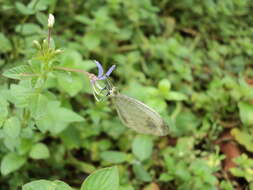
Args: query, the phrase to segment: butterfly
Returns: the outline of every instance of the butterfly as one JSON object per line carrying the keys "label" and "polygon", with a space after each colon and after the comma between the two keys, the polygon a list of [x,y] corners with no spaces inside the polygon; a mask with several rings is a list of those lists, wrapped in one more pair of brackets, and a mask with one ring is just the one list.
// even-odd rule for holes
{"label": "butterfly", "polygon": [[156,136],[166,136],[169,132],[169,128],[168,126],[160,115],[154,110],[145,104],[138,100],[122,94],[117,91],[115,87],[112,86],[108,78],[107,81],[108,93],[107,95],[112,101],[117,111],[117,113],[120,119],[125,126],[130,128],[134,130],[139,133],[155,135]]}
{"label": "butterfly", "polygon": [[[100,96],[105,89],[107,91],[105,95],[111,99],[116,109],[120,119],[125,126],[130,128],[134,130],[139,133],[148,134],[159,136],[166,136],[169,132],[168,126],[160,115],[154,110],[145,104],[138,100],[119,93],[110,81],[109,76],[115,68],[115,65],[111,66],[111,68],[104,74],[102,66],[99,62],[95,61],[98,68],[98,76],[90,75],[90,79],[93,90],[93,94],[97,101],[102,100],[96,96]],[[98,81],[104,81],[107,83],[103,89],[98,83]]]}

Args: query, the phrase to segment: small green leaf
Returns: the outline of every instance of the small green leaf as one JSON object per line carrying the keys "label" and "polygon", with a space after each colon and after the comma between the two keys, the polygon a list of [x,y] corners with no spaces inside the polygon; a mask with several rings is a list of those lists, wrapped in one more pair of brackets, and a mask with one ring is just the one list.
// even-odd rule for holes
{"label": "small green leaf", "polygon": [[73,190],[70,186],[63,182],[58,180],[53,181],[45,180],[35,180],[37,181],[33,181],[22,186],[22,190]]}
{"label": "small green leaf", "polygon": [[45,159],[49,158],[50,154],[48,149],[46,145],[42,143],[38,143],[34,145],[31,150],[29,156],[34,159]]}
{"label": "small green leaf", "polygon": [[55,190],[73,190],[69,185],[64,182],[59,180],[54,180],[56,181],[53,181],[55,187],[56,185]]}
{"label": "small green leaf", "polygon": [[27,78],[29,77],[24,75],[34,74],[33,73],[29,65],[21,65],[16,67],[15,67],[8,70],[3,73],[3,77],[4,76],[8,78],[17,79],[21,80],[19,79],[24,79],[25,77]]}
{"label": "small green leaf", "polygon": [[8,94],[9,96],[7,97],[10,102],[14,103],[16,107],[23,107],[21,108],[28,106],[33,95],[35,95],[34,91],[35,90],[31,88],[31,84],[30,81],[26,80],[22,80],[18,85],[14,84],[11,84],[11,86],[9,90],[8,89]]}
{"label": "small green leaf", "polygon": [[42,33],[42,30],[40,26],[36,24],[30,23],[24,23],[26,24],[21,24],[16,26],[15,30],[17,30],[15,31],[24,35],[40,34]]}
{"label": "small green leaf", "polygon": [[71,110],[61,107],[60,106],[60,102],[56,101],[49,101],[45,107],[45,111],[43,115],[44,116],[42,116],[36,120],[36,124],[37,124],[39,129],[44,132],[48,130],[54,134],[57,134],[63,131],[70,123],[75,122],[80,122],[84,120],[81,116]]}
{"label": "small green leaf", "polygon": [[252,134],[247,133],[249,132],[240,131],[239,129],[235,128],[231,130],[231,134],[235,137],[236,141],[238,141],[241,145],[245,146],[245,147],[248,151],[253,152],[253,146],[252,141],[253,143],[253,138]]}
{"label": "small green leaf", "polygon": [[175,131],[177,134],[182,134],[180,135],[192,133],[196,131],[200,121],[199,121],[198,117],[195,116],[191,111],[185,110],[184,111],[180,111],[176,118],[175,122],[176,126]]}
{"label": "small green leaf", "polygon": [[119,190],[134,190],[134,189],[133,185],[127,184],[129,185],[123,185],[119,187]]}
{"label": "small green leaf", "polygon": [[111,163],[117,164],[122,163],[126,161],[127,161],[128,155],[125,153],[117,151],[105,151],[101,153],[101,157],[103,160],[108,162]]}
{"label": "small green leaf", "polygon": [[168,79],[164,79],[160,81],[158,85],[159,91],[161,93],[166,96],[169,92],[171,87],[171,84],[169,80]]}
{"label": "small green leaf", "polygon": [[11,151],[15,151],[20,145],[20,138],[15,138],[8,137],[4,138],[4,141],[3,141],[6,148],[7,148]]}
{"label": "small green leaf", "polygon": [[5,135],[6,133],[9,137],[14,138],[18,137],[20,133],[21,128],[21,124],[18,118],[14,116],[12,117],[11,117],[5,121],[3,129],[4,129]]}
{"label": "small green leaf", "polygon": [[8,115],[8,111],[9,113],[8,108],[9,104],[8,103],[3,97],[2,98],[0,94],[0,128],[2,127]]}
{"label": "small green leaf", "polygon": [[97,34],[93,32],[91,33],[86,34],[83,40],[84,45],[90,50],[92,50],[98,47],[100,43],[100,40],[99,35],[97,35]]}
{"label": "small green leaf", "polygon": [[83,86],[83,80],[79,77],[75,75],[71,75],[66,73],[61,73],[57,74],[57,81],[60,89],[61,89],[66,92],[71,96],[75,96],[76,94],[82,90]]}
{"label": "small green leaf", "polygon": [[22,190],[43,190],[50,189],[55,190],[55,186],[54,186],[53,182],[46,180],[35,180],[37,181],[33,181],[22,186]]}
{"label": "small green leaf", "polygon": [[242,122],[247,126],[249,125],[253,125],[253,105],[245,102],[239,102],[238,106],[239,106],[240,117]]}
{"label": "small green leaf", "polygon": [[81,190],[118,190],[119,186],[119,177],[118,170],[116,166],[113,167],[105,168],[98,170],[87,177],[87,178],[83,183],[81,187]]}
{"label": "small green leaf", "polygon": [[124,185],[120,186],[118,190],[135,190],[133,186],[129,184],[128,185]]}
{"label": "small green leaf", "polygon": [[150,158],[151,155],[153,150],[153,142],[150,136],[144,135],[137,135],[133,141],[132,146],[132,151],[135,156],[141,161],[143,161],[149,158]]}
{"label": "small green leaf", "polygon": [[77,149],[81,146],[82,142],[82,140],[80,132],[77,128],[73,127],[70,127],[66,129],[60,134],[61,141],[62,140],[64,145],[70,150],[73,149]]}
{"label": "small green leaf", "polygon": [[41,94],[36,94],[38,95],[34,96],[31,97],[29,103],[30,101],[29,107],[28,107],[31,113],[31,115],[35,120],[41,117],[45,114],[45,105],[47,105],[48,101],[49,101],[47,97],[45,95]]}
{"label": "small green leaf", "polygon": [[23,4],[20,2],[16,2],[15,5],[18,11],[24,15],[29,15],[34,14],[34,10],[31,9],[27,7]]}
{"label": "small green leaf", "polygon": [[162,173],[159,178],[159,180],[163,182],[167,182],[172,180],[175,178],[173,176],[167,173]]}
{"label": "small green leaf", "polygon": [[4,175],[6,175],[12,172],[17,170],[24,164],[26,160],[25,158],[14,153],[10,153],[6,155],[5,155],[2,160],[1,165],[1,173]]}
{"label": "small green leaf", "polygon": [[151,175],[144,169],[142,165],[138,164],[134,164],[133,166],[133,170],[137,178],[138,179],[145,182],[150,182],[152,179]]}
{"label": "small green leaf", "polygon": [[170,91],[165,98],[168,100],[173,101],[181,101],[189,99],[187,97],[187,96],[179,92],[174,91]]}
{"label": "small green leaf", "polygon": [[46,14],[41,12],[37,12],[36,14],[36,18],[41,25],[46,26],[47,26],[47,19],[48,19]]}
{"label": "small green leaf", "polygon": [[[249,190],[253,190],[253,183],[252,181],[249,185]],[[231,187],[232,185],[230,184],[231,189],[234,187]]]}
{"label": "small green leaf", "polygon": [[10,40],[4,35],[5,34],[0,32],[0,52],[6,53],[7,52],[11,50],[12,48]]}
{"label": "small green leaf", "polygon": [[246,179],[248,183],[253,181],[253,159],[249,158],[248,155],[244,154],[244,153],[237,157],[233,160],[239,167],[231,168],[230,170],[233,175],[238,177],[242,177]]}
{"label": "small green leaf", "polygon": [[43,11],[47,9],[48,5],[56,3],[54,2],[56,1],[46,0],[42,0],[38,1],[36,0],[32,0],[27,6],[27,7],[36,11],[36,12],[41,11]]}

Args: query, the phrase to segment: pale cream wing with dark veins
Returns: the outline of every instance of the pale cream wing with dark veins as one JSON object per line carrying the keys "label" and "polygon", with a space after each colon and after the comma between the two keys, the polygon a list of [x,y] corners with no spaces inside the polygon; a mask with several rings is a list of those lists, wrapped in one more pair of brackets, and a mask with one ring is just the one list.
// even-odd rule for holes
{"label": "pale cream wing with dark veins", "polygon": [[158,136],[164,136],[168,134],[168,127],[164,121],[158,113],[143,103],[137,100],[121,94],[117,94],[112,96],[112,99],[116,108],[118,114],[123,124],[130,128],[131,128],[140,133],[146,134],[150,134]]}

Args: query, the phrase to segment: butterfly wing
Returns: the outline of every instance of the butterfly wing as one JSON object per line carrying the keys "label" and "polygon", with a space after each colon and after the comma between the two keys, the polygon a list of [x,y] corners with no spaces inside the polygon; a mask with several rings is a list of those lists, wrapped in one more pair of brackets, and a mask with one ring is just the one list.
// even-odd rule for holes
{"label": "butterfly wing", "polygon": [[132,129],[140,133],[149,134],[160,136],[164,136],[168,134],[168,127],[164,121],[158,113],[143,103],[137,100],[121,94],[117,94],[112,96],[112,99],[115,106],[118,114],[123,124]]}

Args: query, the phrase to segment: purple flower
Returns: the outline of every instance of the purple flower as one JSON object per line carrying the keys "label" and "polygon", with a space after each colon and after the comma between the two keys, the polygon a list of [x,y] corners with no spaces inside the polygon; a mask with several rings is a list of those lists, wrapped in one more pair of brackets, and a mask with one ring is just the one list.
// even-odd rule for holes
{"label": "purple flower", "polygon": [[[97,65],[98,71],[98,75],[96,76],[92,74],[90,77],[91,84],[94,91],[93,92],[96,99],[96,100],[100,101],[99,100],[96,95],[99,95],[101,91],[101,90],[105,89],[106,88],[102,88],[97,82],[99,80],[104,80],[109,77],[112,72],[115,68],[116,66],[114,65],[110,67],[108,71],[104,74],[104,72],[103,68],[99,62],[95,60],[95,64]],[[100,91],[99,93],[96,88],[98,88]]]}
{"label": "purple flower", "polygon": [[98,77],[97,75],[98,80],[105,80],[108,76],[109,78],[109,76],[115,68],[116,66],[115,65],[111,66],[109,70],[108,70],[104,76],[103,72],[104,74],[103,68],[99,62],[95,60],[95,62],[98,68]]}

